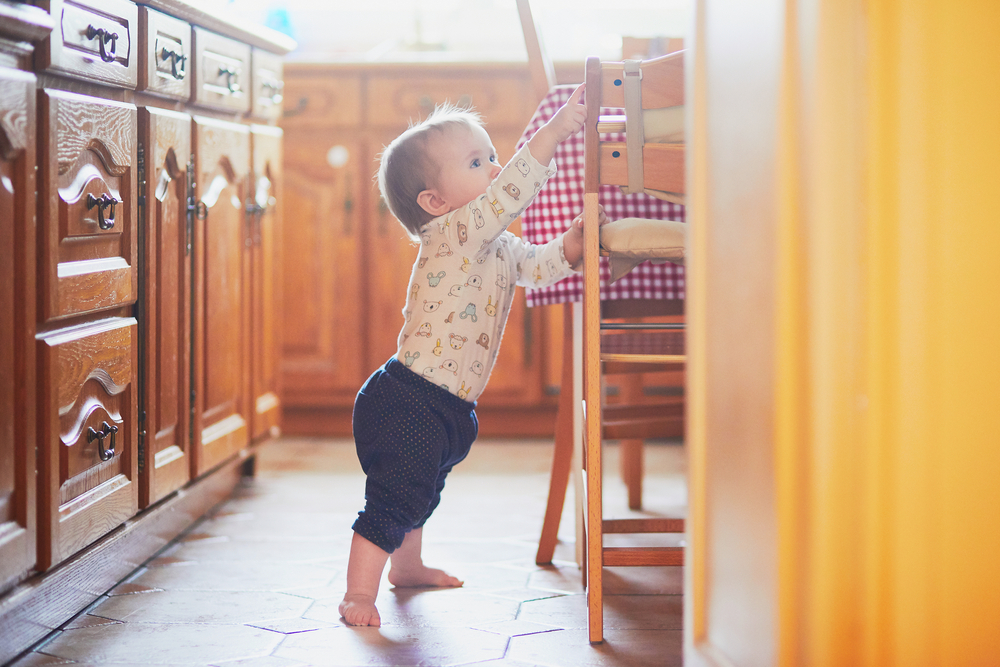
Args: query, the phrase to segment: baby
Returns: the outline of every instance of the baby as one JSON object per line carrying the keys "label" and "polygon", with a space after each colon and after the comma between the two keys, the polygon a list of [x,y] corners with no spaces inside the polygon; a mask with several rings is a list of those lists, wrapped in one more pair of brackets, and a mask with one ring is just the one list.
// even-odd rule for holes
{"label": "baby", "polygon": [[397,353],[368,379],[355,399],[353,427],[358,457],[367,476],[364,508],[355,523],[347,574],[347,590],[339,609],[347,624],[380,626],[375,602],[386,561],[391,559],[388,581],[398,587],[457,587],[464,582],[440,570],[424,566],[421,556],[422,527],[439,502],[447,473],[466,456],[478,432],[474,403],[483,390],[494,365],[516,285],[543,287],[571,274],[582,259],[582,220],[579,216],[562,236],[543,245],[528,244],[507,230],[555,170],[552,161],[557,145],[578,131],[586,119],[582,86],[502,169],[491,141],[477,113],[449,106],[442,107],[392,141],[380,157],[379,186],[389,208],[420,247],[411,274]]}

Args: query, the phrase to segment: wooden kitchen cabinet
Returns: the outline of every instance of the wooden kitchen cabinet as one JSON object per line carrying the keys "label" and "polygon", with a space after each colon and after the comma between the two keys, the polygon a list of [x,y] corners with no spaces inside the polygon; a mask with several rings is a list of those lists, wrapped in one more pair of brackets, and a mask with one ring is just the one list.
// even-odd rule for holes
{"label": "wooden kitchen cabinet", "polygon": [[280,295],[281,232],[283,223],[283,133],[280,128],[255,124],[250,127],[252,152],[250,204],[247,208],[250,244],[250,382],[251,414],[250,437],[254,439],[280,434],[279,376],[278,371],[282,325],[276,316]]}
{"label": "wooden kitchen cabinet", "polygon": [[186,484],[192,475],[190,423],[192,245],[191,230],[187,223],[188,160],[191,153],[191,119],[188,114],[151,107],[139,108],[140,143],[143,147],[144,177],[140,186],[144,204],[141,210],[142,295],[140,303],[141,397],[140,430],[141,446],[140,507],[146,507]]}
{"label": "wooden kitchen cabinet", "polygon": [[41,296],[37,350],[39,365],[39,565],[44,569],[66,558],[135,514],[138,505],[136,367],[136,323],[130,308],[136,299],[136,168],[137,114],[135,105],[56,90],[42,90],[39,95],[40,176],[38,184],[40,232],[39,267]]}
{"label": "wooden kitchen cabinet", "polygon": [[282,105],[281,59],[295,43],[272,30],[250,28],[182,0],[40,0],[30,3],[0,0],[0,232],[6,240],[0,255],[0,407],[0,663],[6,663],[84,609],[230,493],[254,460],[254,442],[279,433],[278,324],[275,319],[282,196],[282,130],[273,125]]}
{"label": "wooden kitchen cabinet", "polygon": [[194,304],[194,380],[195,384],[194,469],[196,476],[204,473],[249,443],[250,394],[247,382],[250,341],[250,283],[248,274],[251,239],[244,207],[249,194],[250,148],[250,126],[198,115],[193,118],[193,140],[195,159],[195,178],[199,186],[200,209],[194,224],[195,299]]}
{"label": "wooden kitchen cabinet", "polygon": [[34,391],[35,387],[34,348],[35,286],[35,92],[36,80],[33,74],[0,65],[0,184],[0,237],[7,240],[0,247],[0,312],[8,314],[0,320],[0,415],[5,416],[0,421],[0,591],[6,590],[34,568],[36,552],[35,458],[24,443],[34,443],[36,435]]}
{"label": "wooden kitchen cabinet", "polygon": [[[296,212],[295,219],[284,226],[283,320],[285,332],[280,369],[287,431],[349,435],[354,396],[367,376],[395,353],[406,288],[417,249],[382,201],[374,179],[381,149],[415,120],[425,117],[437,104],[447,101],[474,106],[483,114],[502,161],[509,159],[535,108],[526,68],[502,64],[440,65],[336,65],[312,63],[285,63],[284,118],[288,210]],[[525,309],[523,297],[517,298],[508,322],[499,361],[478,406],[480,414],[494,409],[513,413],[545,404],[544,374],[534,342],[542,321],[540,312]],[[524,433],[525,420],[507,420],[505,433]],[[536,423],[550,432],[552,412]]]}

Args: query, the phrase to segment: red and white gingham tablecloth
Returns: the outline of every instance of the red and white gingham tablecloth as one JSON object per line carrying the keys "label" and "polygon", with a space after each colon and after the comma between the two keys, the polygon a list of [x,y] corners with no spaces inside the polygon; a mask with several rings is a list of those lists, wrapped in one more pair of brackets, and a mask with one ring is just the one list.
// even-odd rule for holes
{"label": "red and white gingham tablecloth", "polygon": [[[581,132],[559,145],[555,154],[558,171],[546,184],[522,215],[522,235],[529,243],[544,243],[563,233],[573,218],[583,210],[584,180],[584,138]],[[601,299],[642,298],[685,299],[685,276],[683,267],[669,263],[654,265],[646,261],[612,285],[607,285],[610,274],[606,258],[601,258]],[[642,194],[625,196],[617,186],[601,186],[599,198],[610,220],[631,217],[685,221],[685,207]],[[527,306],[537,306],[581,300],[583,291],[582,277],[575,275],[542,289],[526,288]],[[566,101],[576,86],[557,86],[552,89],[541,103],[518,143],[518,150]],[[602,115],[623,115],[625,110],[608,108],[601,111]],[[608,135],[607,140],[624,141],[624,136]]]}

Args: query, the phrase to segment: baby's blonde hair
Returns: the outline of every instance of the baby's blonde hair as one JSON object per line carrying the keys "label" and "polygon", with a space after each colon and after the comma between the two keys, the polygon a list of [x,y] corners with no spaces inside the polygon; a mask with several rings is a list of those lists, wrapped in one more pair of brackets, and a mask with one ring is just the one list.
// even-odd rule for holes
{"label": "baby's blonde hair", "polygon": [[400,222],[412,239],[419,241],[420,230],[434,217],[419,205],[417,198],[422,191],[437,186],[436,180],[441,170],[441,165],[436,164],[429,154],[428,146],[432,137],[439,136],[447,130],[463,127],[470,128],[484,125],[481,115],[470,108],[445,103],[436,107],[424,120],[411,126],[384,148],[380,158],[378,182],[381,193],[390,211]]}

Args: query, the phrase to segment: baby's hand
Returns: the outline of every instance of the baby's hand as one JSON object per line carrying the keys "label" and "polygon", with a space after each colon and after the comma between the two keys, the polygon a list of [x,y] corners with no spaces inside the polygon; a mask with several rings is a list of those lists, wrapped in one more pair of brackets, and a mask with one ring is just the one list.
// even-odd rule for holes
{"label": "baby's hand", "polygon": [[587,108],[585,104],[579,103],[585,89],[585,83],[576,88],[567,101],[554,115],[548,122],[555,134],[556,142],[561,143],[580,130],[586,121],[587,115]]}
{"label": "baby's hand", "polygon": [[[584,221],[584,213],[582,212],[573,219],[571,228],[582,232]],[[603,205],[598,205],[598,225],[602,226],[609,221],[604,208]]]}

